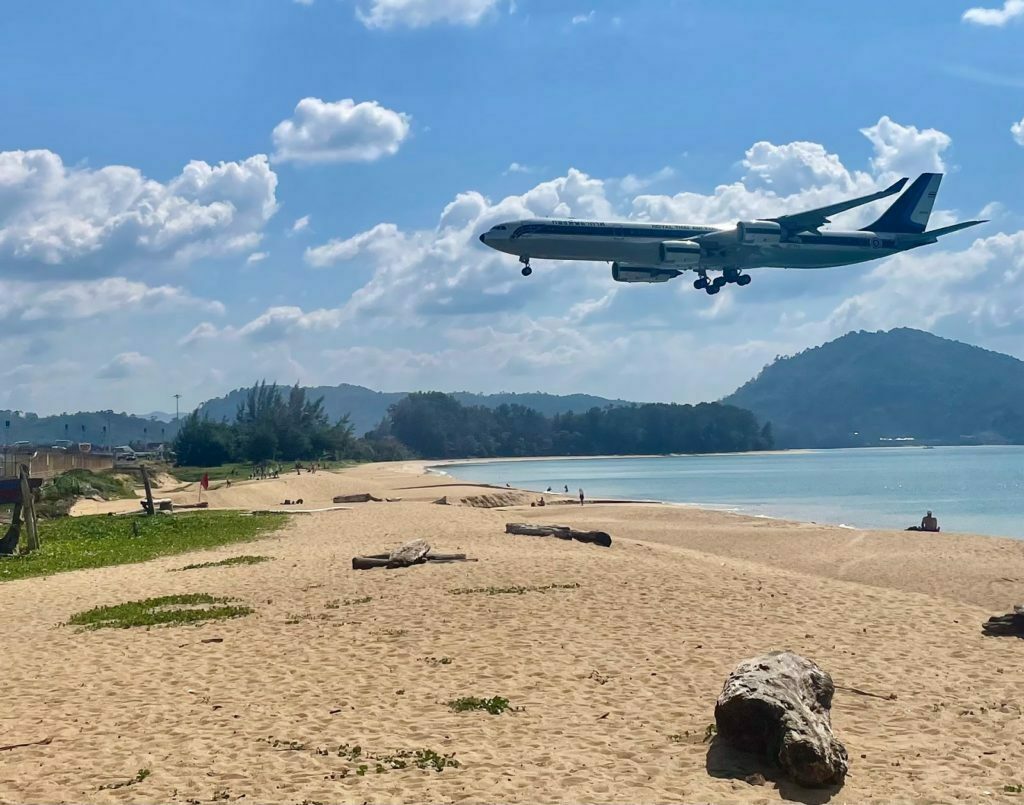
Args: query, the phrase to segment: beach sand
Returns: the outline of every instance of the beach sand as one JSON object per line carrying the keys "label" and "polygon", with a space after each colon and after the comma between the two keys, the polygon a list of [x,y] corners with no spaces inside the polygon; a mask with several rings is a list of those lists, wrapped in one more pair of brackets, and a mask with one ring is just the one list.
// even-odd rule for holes
{"label": "beach sand", "polygon": [[[6,694],[0,716],[0,745],[53,737],[52,743],[0,752],[0,802],[210,802],[216,795],[244,803],[361,802],[1020,802],[1003,787],[1024,782],[1024,640],[982,638],[979,624],[1024,599],[1024,542],[958,535],[870,532],[743,517],[676,506],[607,504],[529,508],[530,495],[423,474],[423,463],[409,462],[242,483],[204,493],[214,507],[272,508],[286,498],[304,498],[304,508],[330,507],[333,495],[369,492],[401,502],[355,504],[348,510],[295,516],[282,532],[257,542],[148,562],[0,584],[0,669]],[[842,686],[898,697],[894,700],[837,691],[832,714],[835,731],[850,753],[850,775],[841,791],[809,792],[786,784],[750,785],[741,778],[752,769],[704,739],[723,680],[740,660],[773,649],[792,649],[817,661]],[[235,596],[256,609],[252,616],[194,627],[81,632],[59,625],[81,609],[183,591]],[[439,773],[414,769],[341,776],[352,765],[335,754],[340,744],[358,744],[370,753],[423,748],[455,754],[462,766]],[[420,536],[441,552],[467,552],[479,562],[353,572],[351,556],[380,552]],[[607,529],[615,540],[612,549],[503,534],[504,523],[516,519]],[[498,695],[522,710],[497,715],[451,712],[445,702],[458,697]],[[273,556],[264,564],[169,573],[170,568],[242,554]],[[454,504],[466,497],[507,496],[527,505],[505,510],[429,504],[444,494]],[[454,589],[579,584],[578,588],[507,594],[451,594]],[[152,772],[143,782],[110,791],[99,787],[127,780],[143,767]],[[138,507],[128,502],[81,505],[75,511]],[[194,503],[196,486],[163,496]]]}

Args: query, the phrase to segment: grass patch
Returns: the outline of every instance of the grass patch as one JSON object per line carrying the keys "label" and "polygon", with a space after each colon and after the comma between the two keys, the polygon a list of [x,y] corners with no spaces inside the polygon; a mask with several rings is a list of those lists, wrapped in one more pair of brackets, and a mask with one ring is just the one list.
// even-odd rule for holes
{"label": "grass patch", "polygon": [[326,609],[337,609],[344,606],[358,605],[368,603],[373,600],[372,595],[355,599],[345,599],[343,600],[335,599],[328,601],[324,605]]}
{"label": "grass patch", "polygon": [[242,555],[217,561],[193,564],[188,565],[181,568],[172,569],[172,572],[220,567],[225,567],[241,565],[253,565],[262,563],[270,560],[271,557],[250,555]]}
{"label": "grass patch", "polygon": [[496,696],[489,699],[474,697],[464,697],[447,702],[448,706],[455,712],[485,711],[492,715],[499,715],[508,710],[516,711],[521,708],[513,708],[507,698]]}
{"label": "grass patch", "polygon": [[128,780],[114,783],[106,784],[99,786],[99,790],[114,790],[130,786],[143,781],[152,774],[148,768],[143,768],[138,770],[135,776]]}
{"label": "grass patch", "polygon": [[[455,758],[455,753],[441,754],[431,749],[400,750],[390,753],[379,753],[365,752],[360,745],[341,744],[335,754],[356,765],[354,771],[357,776],[364,776],[373,767],[374,773],[379,774],[394,770],[413,768],[442,772],[446,768],[458,768],[461,764]],[[338,776],[345,777],[351,770],[345,769]],[[328,750],[318,750],[318,754],[327,755]]]}
{"label": "grass patch", "polygon": [[76,614],[69,619],[68,624],[92,629],[107,628],[129,628],[142,626],[175,625],[243,616],[254,612],[250,607],[233,604],[234,599],[198,593],[194,594],[163,596],[121,604],[99,607]]}
{"label": "grass patch", "polygon": [[[145,561],[155,558],[255,539],[275,531],[287,522],[287,515],[269,515],[257,518],[230,511],[198,511],[172,515],[118,517],[102,515],[68,518],[40,523],[41,550],[24,556],[0,557],[0,582],[67,571]],[[133,524],[138,528],[138,537],[133,532]]]}
{"label": "grass patch", "polygon": [[[178,466],[169,468],[168,472],[181,481],[190,483],[200,481],[204,474],[208,475],[211,482],[230,479],[234,483],[240,481],[248,480],[250,475],[254,470],[254,465],[243,462],[236,462],[214,467],[200,467]],[[328,471],[340,469],[350,466],[354,466],[357,462],[351,461],[330,461],[323,463],[327,469],[317,471]],[[286,477],[288,473],[295,474],[294,462],[283,462],[278,465],[281,477]],[[308,466],[310,462],[302,461],[303,467]]]}
{"label": "grass patch", "polygon": [[524,586],[465,588],[452,589],[447,592],[454,595],[477,594],[497,595],[504,594],[516,594],[520,595],[530,592],[544,592],[552,590],[567,589],[576,589],[582,586],[578,583],[574,582],[565,584],[553,584],[541,586]]}

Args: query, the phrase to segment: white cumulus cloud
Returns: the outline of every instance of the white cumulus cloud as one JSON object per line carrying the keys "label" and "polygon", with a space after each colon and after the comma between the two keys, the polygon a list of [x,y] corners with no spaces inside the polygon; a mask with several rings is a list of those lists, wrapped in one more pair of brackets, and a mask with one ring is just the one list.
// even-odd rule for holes
{"label": "white cumulus cloud", "polygon": [[357,16],[366,27],[384,29],[399,27],[419,28],[441,23],[475,26],[490,12],[500,5],[500,0],[371,0],[369,7],[357,7]]}
{"label": "white cumulus cloud", "polygon": [[49,274],[104,275],[141,260],[190,260],[198,257],[251,250],[261,239],[263,226],[276,210],[276,177],[265,156],[258,155],[242,161],[211,165],[201,161],[189,162],[178,176],[165,183],[148,179],[136,168],[113,165],[97,169],[66,166],[58,154],[48,150],[0,151],[0,259],[11,268],[34,272],[42,268]]}
{"label": "white cumulus cloud", "polygon": [[246,260],[246,264],[253,264],[264,261],[269,256],[269,252],[256,252],[249,254]]}
{"label": "white cumulus cloud", "polygon": [[311,215],[305,215],[295,220],[291,228],[291,234],[297,234],[308,229],[310,224],[311,219]]}
{"label": "white cumulus cloud", "polygon": [[1024,117],[1018,122],[1011,125],[1011,133],[1018,144],[1024,147]]}
{"label": "white cumulus cloud", "polygon": [[153,365],[153,360],[137,352],[133,351],[118,354],[112,360],[101,367],[97,373],[97,377],[105,379],[125,379],[137,375],[140,371]]}
{"label": "white cumulus cloud", "polygon": [[571,22],[574,25],[586,24],[594,20],[596,12],[592,9],[589,13],[583,14],[578,14],[572,17]]}
{"label": "white cumulus cloud", "polygon": [[876,153],[871,165],[881,174],[911,175],[922,172],[944,172],[946,168],[942,155],[952,142],[950,136],[936,129],[919,129],[912,125],[904,126],[893,121],[887,116],[883,116],[876,125],[860,130],[874,145]]}
{"label": "white cumulus cloud", "polygon": [[985,7],[976,7],[970,8],[963,13],[962,17],[964,21],[979,25],[999,27],[1003,26],[1015,18],[1024,17],[1024,0],[1004,0],[1002,7],[991,8]]}
{"label": "white cumulus cloud", "polygon": [[272,134],[275,150],[274,159],[278,161],[321,162],[370,162],[396,153],[410,132],[410,116],[387,108],[374,101],[355,102],[352,98],[329,103],[314,97],[308,97],[299,101],[292,117],[281,122],[274,129]]}

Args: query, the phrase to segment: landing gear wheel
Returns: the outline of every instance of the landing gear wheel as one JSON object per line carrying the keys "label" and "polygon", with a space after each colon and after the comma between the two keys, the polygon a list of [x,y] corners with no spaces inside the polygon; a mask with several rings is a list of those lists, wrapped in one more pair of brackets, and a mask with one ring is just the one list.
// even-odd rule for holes
{"label": "landing gear wheel", "polygon": [[693,282],[693,287],[697,290],[702,290],[708,287],[710,283],[709,279],[704,275]]}
{"label": "landing gear wheel", "polygon": [[720,292],[722,285],[712,284],[706,287],[705,290],[708,295],[714,295]]}
{"label": "landing gear wheel", "polygon": [[521,269],[522,276],[527,277],[531,275],[533,270],[528,264]]}
{"label": "landing gear wheel", "polygon": [[714,279],[712,283],[712,287],[717,288],[716,292],[726,285],[729,282],[725,276],[719,276]]}
{"label": "landing gear wheel", "polygon": [[736,283],[740,286],[744,286],[749,285],[753,278],[749,275],[741,275],[736,279]]}
{"label": "landing gear wheel", "polygon": [[532,273],[532,269],[530,266],[530,258],[527,256],[520,256],[519,261],[523,266],[521,272],[524,277],[529,277]]}
{"label": "landing gear wheel", "polygon": [[723,278],[726,283],[738,283],[740,275],[738,269],[725,269],[723,273]]}

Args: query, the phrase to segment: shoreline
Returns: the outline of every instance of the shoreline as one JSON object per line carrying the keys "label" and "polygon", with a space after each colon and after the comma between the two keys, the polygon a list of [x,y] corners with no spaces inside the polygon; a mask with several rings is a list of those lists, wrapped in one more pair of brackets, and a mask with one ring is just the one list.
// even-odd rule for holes
{"label": "shoreline", "polygon": [[[702,454],[573,456],[457,459],[435,461],[419,460],[424,473],[475,484],[483,482],[473,481],[463,475],[454,475],[450,470],[454,467],[471,467],[475,465],[533,462],[636,459],[702,457],[803,455],[830,452],[831,449],[801,449],[795,450]],[[882,531],[900,533],[907,531],[907,527],[882,525],[858,525],[840,519],[814,519],[796,514],[763,512],[746,508],[743,503],[727,502],[716,503],[698,500],[671,500],[655,498],[621,498],[612,493],[601,498],[610,502],[634,502],[683,507],[735,516],[800,524],[819,525],[855,531]],[[1024,542],[1024,533],[1018,534],[973,531],[966,528],[952,529],[948,527],[937,533],[954,535],[975,536]],[[494,488],[516,489],[528,494],[576,500],[575,494],[554,490],[528,489],[520,487],[502,487],[495,484]],[[880,450],[925,450],[925,446],[896,447],[836,448],[836,450]],[[773,502],[759,504],[771,509],[775,498],[765,498]],[[784,504],[775,508],[786,508]]]}

